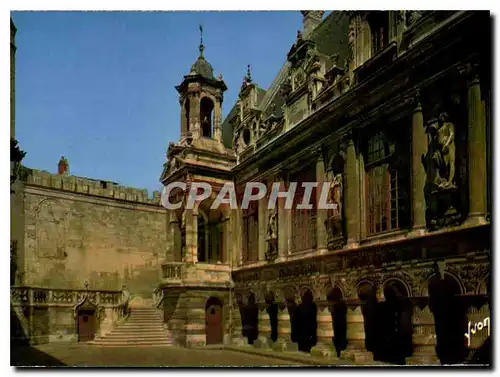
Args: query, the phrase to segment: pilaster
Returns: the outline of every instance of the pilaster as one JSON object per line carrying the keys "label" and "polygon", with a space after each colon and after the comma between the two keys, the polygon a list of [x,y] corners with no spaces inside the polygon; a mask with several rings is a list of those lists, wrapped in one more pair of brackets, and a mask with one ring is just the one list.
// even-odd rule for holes
{"label": "pilaster", "polygon": [[426,177],[425,169],[422,162],[422,156],[426,154],[427,150],[427,139],[425,131],[422,109],[418,95],[417,94],[416,102],[416,106],[413,111],[412,122],[412,139],[411,143],[412,157],[412,226],[413,230],[423,230],[426,226],[425,211],[426,202],[425,204],[424,188]]}
{"label": "pilaster", "polygon": [[320,153],[316,163],[316,180],[318,184],[316,191],[316,217],[317,225],[316,223],[317,241],[317,250],[327,250],[327,234],[325,225],[327,220],[328,214],[327,209],[323,209],[319,208],[319,205],[324,183],[326,179],[325,165],[323,157]]}
{"label": "pilaster", "polygon": [[347,241],[348,247],[356,247],[359,241],[360,221],[360,202],[359,191],[360,193],[358,166],[358,162],[356,156],[356,150],[353,138],[348,141],[346,157],[346,185],[347,185],[345,201],[346,201]]}
{"label": "pilaster", "polygon": [[468,131],[468,162],[469,196],[469,211],[467,223],[474,223],[481,224],[487,222],[485,218],[486,212],[486,142],[486,131],[485,120],[481,98],[480,82],[478,69],[478,65],[474,63],[468,63],[463,72],[467,75],[467,81]]}
{"label": "pilaster", "polygon": [[266,238],[267,220],[268,222],[267,215],[267,198],[264,198],[258,201],[258,231],[259,229],[258,238],[258,257],[259,261],[265,261],[266,245]]}

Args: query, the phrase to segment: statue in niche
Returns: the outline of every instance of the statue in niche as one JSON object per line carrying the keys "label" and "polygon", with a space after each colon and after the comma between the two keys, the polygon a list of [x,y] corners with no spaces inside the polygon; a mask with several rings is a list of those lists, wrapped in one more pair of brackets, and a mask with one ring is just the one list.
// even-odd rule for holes
{"label": "statue in niche", "polygon": [[278,250],[278,228],[277,219],[278,215],[277,210],[277,205],[275,208],[269,211],[268,215],[267,238],[266,240],[268,244],[268,249],[265,254],[266,260],[269,261],[273,261],[277,258]]}
{"label": "statue in niche", "polygon": [[453,123],[449,121],[448,114],[444,112],[439,115],[437,120],[431,121],[427,127],[429,145],[427,154],[421,158],[426,171],[427,177],[425,190],[426,194],[427,213],[428,221],[431,229],[456,224],[458,220],[461,216],[456,209],[457,199],[457,187],[455,184],[455,127]]}
{"label": "statue in niche", "polygon": [[275,208],[269,211],[268,222],[268,239],[273,239],[277,238],[277,208],[275,205]]}
{"label": "statue in niche", "polygon": [[455,145],[454,141],[455,135],[454,124],[448,121],[448,115],[442,112],[437,120],[433,122],[428,126],[427,131],[429,135],[429,146],[427,154],[423,159],[424,167],[425,165],[429,184],[430,184],[434,190],[440,190],[457,189],[454,183],[455,173]]}

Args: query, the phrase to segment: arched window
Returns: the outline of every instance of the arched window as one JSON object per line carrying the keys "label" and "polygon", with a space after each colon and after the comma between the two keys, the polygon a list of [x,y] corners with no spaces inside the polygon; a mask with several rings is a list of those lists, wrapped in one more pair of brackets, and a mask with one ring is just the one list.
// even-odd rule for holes
{"label": "arched window", "polygon": [[224,237],[223,226],[223,220],[220,218],[216,220],[210,219],[200,210],[198,217],[198,254],[198,262],[205,262],[212,263],[223,262],[223,250],[224,246],[223,241]]}
{"label": "arched window", "polygon": [[213,120],[212,114],[214,107],[213,102],[207,97],[202,97],[200,104],[200,111],[201,131],[203,137],[212,137],[212,126]]}

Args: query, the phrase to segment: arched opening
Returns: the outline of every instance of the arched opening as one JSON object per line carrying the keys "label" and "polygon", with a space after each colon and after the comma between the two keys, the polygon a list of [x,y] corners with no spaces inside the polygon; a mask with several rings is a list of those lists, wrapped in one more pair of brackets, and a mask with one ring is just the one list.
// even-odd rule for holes
{"label": "arched opening", "polygon": [[259,309],[256,303],[256,299],[254,293],[249,293],[247,304],[244,308],[243,317],[243,334],[248,340],[248,344],[252,344],[258,337],[258,317]]}
{"label": "arched opening", "polygon": [[212,112],[214,108],[214,105],[211,99],[207,97],[203,97],[200,102],[200,116],[202,136],[205,137],[212,137]]}
{"label": "arched opening", "polygon": [[206,344],[223,344],[223,304],[218,298],[214,297],[210,297],[207,301],[205,307],[205,324]]}
{"label": "arched opening", "polygon": [[189,132],[190,128],[190,100],[188,99],[186,99],[184,104],[185,122],[186,128],[186,132]]}
{"label": "arched opening", "polygon": [[317,307],[314,301],[314,296],[310,289],[306,289],[301,298],[301,302],[297,308],[294,318],[297,323],[298,334],[297,335],[298,347],[299,351],[306,352],[310,352],[312,347],[316,345],[317,339]]}
{"label": "arched opening", "polygon": [[266,310],[268,314],[270,319],[271,333],[271,341],[276,342],[278,338],[278,306],[275,301],[275,297],[274,292],[268,291],[265,296]]}
{"label": "arched opening", "polygon": [[429,306],[434,318],[436,338],[437,343],[436,348],[436,353],[442,364],[454,364],[463,362],[467,355],[467,349],[465,345],[466,340],[464,336],[467,332],[467,307],[465,303],[461,298],[462,289],[458,281],[446,272],[443,278],[440,273],[436,273],[429,281],[428,289],[429,297]]}
{"label": "arched opening", "polygon": [[385,301],[380,303],[377,314],[378,344],[378,350],[375,354],[379,360],[397,364],[405,364],[405,360],[413,354],[413,326],[412,322],[413,306],[408,298],[409,291],[406,285],[400,279],[392,278],[385,282],[383,290]]}
{"label": "arched opening", "polygon": [[376,333],[375,335],[377,325],[376,314],[377,305],[376,288],[371,281],[363,281],[358,286],[358,297],[361,302],[361,309],[363,317],[363,321],[365,337],[365,349],[370,352],[375,352]]}
{"label": "arched opening", "polygon": [[347,306],[343,298],[343,293],[339,287],[331,287],[327,293],[327,299],[330,305],[331,314],[334,333],[333,342],[337,353],[337,357],[340,357],[342,351],[347,348]]}
{"label": "arched opening", "polygon": [[222,212],[217,212],[211,211],[209,218],[200,208],[197,220],[198,220],[198,230],[197,234],[198,246],[198,262],[205,262],[212,263],[223,262],[224,236],[224,222],[222,218],[223,216]]}

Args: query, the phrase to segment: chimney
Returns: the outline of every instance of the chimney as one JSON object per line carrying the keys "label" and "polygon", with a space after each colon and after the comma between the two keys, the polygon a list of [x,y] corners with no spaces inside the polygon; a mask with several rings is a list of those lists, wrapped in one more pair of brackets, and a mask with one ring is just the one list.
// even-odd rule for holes
{"label": "chimney", "polygon": [[322,18],[325,12],[326,11],[301,11],[301,12],[303,16],[303,33],[304,39],[308,39],[313,30],[322,22]]}
{"label": "chimney", "polygon": [[66,158],[63,155],[60,160],[58,164],[58,174],[61,175],[69,175],[69,164]]}

